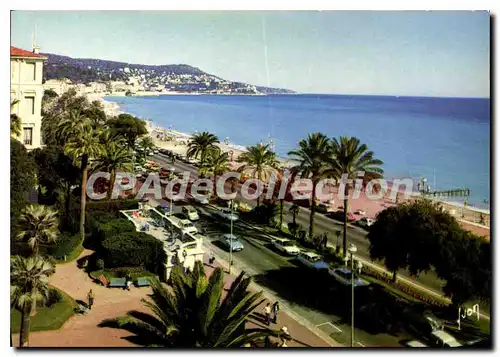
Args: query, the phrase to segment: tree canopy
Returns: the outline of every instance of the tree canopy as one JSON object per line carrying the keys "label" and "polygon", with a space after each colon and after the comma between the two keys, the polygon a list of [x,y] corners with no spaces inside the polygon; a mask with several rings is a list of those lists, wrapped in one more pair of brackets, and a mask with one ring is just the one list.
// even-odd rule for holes
{"label": "tree canopy", "polygon": [[133,148],[137,139],[147,133],[146,125],[144,121],[129,114],[120,114],[118,117],[110,119],[107,123],[111,130],[117,134],[123,137],[127,142],[129,148]]}
{"label": "tree canopy", "polygon": [[490,293],[492,264],[490,243],[461,228],[455,218],[448,213],[438,204],[423,198],[414,202],[401,204],[397,206],[388,208],[378,214],[376,221],[370,228],[367,238],[370,242],[370,258],[383,260],[387,269],[394,272],[394,279],[398,269],[407,269],[412,275],[417,276],[421,273],[434,269],[438,276],[446,282],[444,289],[445,294],[451,297],[454,304],[460,304],[472,298],[478,298],[489,299]]}

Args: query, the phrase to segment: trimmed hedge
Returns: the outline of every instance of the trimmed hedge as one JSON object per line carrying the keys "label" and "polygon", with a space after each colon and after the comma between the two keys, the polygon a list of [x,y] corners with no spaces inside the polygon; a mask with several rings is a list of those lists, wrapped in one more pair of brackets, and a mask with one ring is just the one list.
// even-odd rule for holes
{"label": "trimmed hedge", "polygon": [[87,212],[94,211],[102,211],[114,213],[123,210],[138,209],[138,200],[134,199],[117,199],[113,200],[91,201],[87,202]]}
{"label": "trimmed hedge", "polygon": [[142,232],[133,231],[111,236],[107,236],[102,242],[102,258],[104,259],[106,268],[131,267],[142,267],[151,272],[158,274],[162,272],[165,255],[162,242],[150,235]]}
{"label": "trimmed hedge", "polygon": [[119,218],[117,212],[113,213],[102,211],[92,211],[88,216],[87,223],[88,221],[88,229],[90,234],[86,239],[84,243],[84,247],[98,251],[102,248],[101,243],[107,237],[117,235],[121,233],[136,231],[134,224],[125,218]]}
{"label": "trimmed hedge", "polygon": [[64,233],[59,236],[57,241],[52,245],[48,245],[41,247],[40,251],[46,254],[51,256],[57,260],[63,260],[71,256],[74,251],[81,245],[81,239],[79,233],[72,235],[68,233]]}

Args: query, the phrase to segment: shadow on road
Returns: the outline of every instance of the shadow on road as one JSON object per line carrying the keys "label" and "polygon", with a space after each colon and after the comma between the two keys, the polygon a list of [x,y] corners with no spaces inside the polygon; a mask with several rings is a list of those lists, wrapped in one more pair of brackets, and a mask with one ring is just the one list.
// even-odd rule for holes
{"label": "shadow on road", "polygon": [[[328,314],[339,316],[339,323],[349,323],[350,319],[351,293],[350,287],[339,284],[325,272],[314,272],[302,267],[287,267],[276,270],[271,270],[253,277],[256,282],[275,291],[287,301]],[[375,287],[362,287],[355,290],[356,327],[371,334],[388,333],[396,336],[401,329],[398,313],[402,307],[399,303],[393,299],[382,290]]]}

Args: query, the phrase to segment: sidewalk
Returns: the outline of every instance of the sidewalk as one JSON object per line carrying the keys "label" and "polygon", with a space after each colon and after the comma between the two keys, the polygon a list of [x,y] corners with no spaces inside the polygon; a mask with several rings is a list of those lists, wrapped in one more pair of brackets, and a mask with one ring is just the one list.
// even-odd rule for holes
{"label": "sidewalk", "polygon": [[[277,330],[281,329],[284,326],[286,326],[293,340],[287,342],[288,347],[342,347],[341,345],[332,343],[334,341],[327,340],[299,323],[286,312],[282,302],[280,300],[280,307],[281,309],[278,315],[278,323],[276,324],[271,323],[269,328]],[[223,269],[225,273],[225,289],[228,289],[235,278],[235,275],[229,275],[227,271],[227,265],[220,265],[220,259],[216,259],[216,263],[212,266],[205,262],[204,265],[207,275],[211,274],[215,268],[219,267]],[[264,291],[263,298],[265,298],[265,302],[258,307],[256,313],[261,313],[267,302],[273,304],[276,300],[271,300]],[[252,328],[259,327],[269,327],[263,323],[255,322],[252,321],[246,324],[248,327]],[[259,291],[262,289],[256,288],[255,284],[250,284],[250,290],[255,291]]]}

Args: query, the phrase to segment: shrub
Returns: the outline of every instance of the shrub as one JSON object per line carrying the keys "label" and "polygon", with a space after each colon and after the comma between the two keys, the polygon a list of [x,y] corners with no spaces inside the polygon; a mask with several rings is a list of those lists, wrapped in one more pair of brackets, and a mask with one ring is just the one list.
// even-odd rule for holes
{"label": "shrub", "polygon": [[81,239],[79,233],[75,234],[72,234],[65,232],[58,237],[55,243],[48,245],[40,245],[40,252],[43,254],[49,255],[58,260],[63,260],[65,257],[70,256],[73,251],[78,248],[81,243]]}
{"label": "shrub", "polygon": [[114,213],[123,210],[138,209],[138,200],[132,199],[117,199],[115,200],[111,200],[91,201],[87,203],[87,211],[102,211]]}
{"label": "shrub", "polygon": [[102,241],[107,237],[117,235],[121,233],[136,231],[135,225],[126,218],[117,218],[116,214],[107,212],[95,211],[89,221],[91,233],[89,237],[86,238],[84,246],[90,249],[97,251],[101,249]]}
{"label": "shrub", "polygon": [[165,260],[165,253],[163,247],[163,243],[147,233],[133,231],[113,236],[106,236],[102,243],[102,257],[104,258],[106,267],[112,268],[115,267],[144,267],[145,269],[154,273],[159,273]]}
{"label": "shrub", "polygon": [[56,303],[60,302],[62,299],[63,298],[61,292],[60,294],[59,290],[52,288],[49,289],[49,290],[47,299],[44,304],[47,307],[49,307]]}
{"label": "shrub", "polygon": [[102,259],[97,259],[95,265],[96,270],[103,270],[105,266],[104,260]]}

